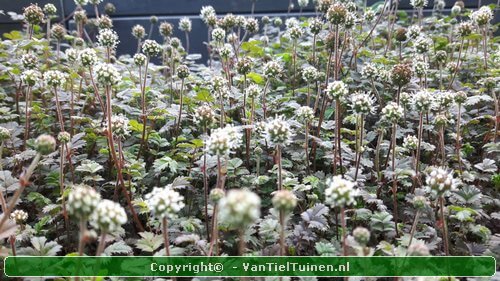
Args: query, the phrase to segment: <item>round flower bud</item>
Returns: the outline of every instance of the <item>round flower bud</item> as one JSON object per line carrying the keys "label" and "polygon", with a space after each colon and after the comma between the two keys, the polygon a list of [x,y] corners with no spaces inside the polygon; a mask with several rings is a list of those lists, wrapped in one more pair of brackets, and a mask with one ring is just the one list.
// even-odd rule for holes
{"label": "round flower bud", "polygon": [[45,81],[49,86],[56,87],[63,85],[66,81],[66,74],[57,70],[48,70],[44,75],[44,79]]}
{"label": "round flower bud", "polygon": [[95,71],[97,79],[98,82],[102,85],[107,86],[111,86],[115,85],[119,82],[121,81],[121,76],[117,69],[111,64],[105,63],[101,63],[95,66]]}
{"label": "round flower bud", "polygon": [[489,6],[482,6],[480,9],[472,13],[470,17],[471,17],[472,21],[476,23],[477,25],[481,27],[486,25],[490,23],[490,22],[493,18],[493,13]]}
{"label": "round flower bud", "polygon": [[314,111],[311,107],[307,106],[302,106],[298,108],[297,109],[295,113],[298,119],[302,121],[309,122],[313,120],[315,116],[314,115]]}
{"label": "round flower bud", "polygon": [[375,18],[376,14],[376,12],[371,9],[367,9],[364,14],[364,21],[370,23],[368,22],[372,22]]}
{"label": "round flower bud", "polygon": [[427,6],[428,5],[428,1],[426,0],[410,0],[410,4],[415,8],[422,8]]}
{"label": "round flower bud", "polygon": [[268,78],[268,79],[272,78],[276,78],[280,76],[283,71],[283,69],[281,65],[276,61],[268,61],[264,66],[264,76]]}
{"label": "round flower bud", "polygon": [[404,137],[403,143],[403,147],[408,150],[413,150],[417,149],[418,143],[418,138],[413,135],[406,135],[408,136]]}
{"label": "round flower bud", "polygon": [[109,2],[105,4],[104,9],[104,10],[107,15],[111,15],[115,13],[116,12],[116,8],[114,4]]}
{"label": "round flower bud", "polygon": [[80,47],[84,46],[85,42],[82,38],[74,38],[74,43],[76,47]]}
{"label": "round flower bud", "polygon": [[276,27],[280,27],[283,23],[282,19],[278,17],[274,17],[276,18],[273,18],[273,25]]}
{"label": "round flower bud", "polygon": [[21,79],[23,82],[25,84],[29,86],[34,86],[38,80],[39,81],[41,78],[41,73],[36,70],[28,69],[30,70],[25,70],[21,75]]}
{"label": "round flower bud", "polygon": [[153,14],[150,18],[150,23],[153,24],[153,25],[158,23],[158,17],[154,15]]}
{"label": "round flower bud", "polygon": [[407,40],[408,39],[407,34],[407,30],[405,28],[401,27],[402,28],[398,28],[395,33],[395,39],[399,42],[403,42]]}
{"label": "round flower bud", "polygon": [[254,193],[247,190],[233,189],[228,191],[226,196],[219,201],[218,206],[219,213],[218,214],[219,221],[235,229],[239,229],[247,227],[255,222],[260,216],[260,198]]}
{"label": "round flower bud", "polygon": [[78,219],[86,219],[93,213],[100,201],[101,197],[92,187],[85,185],[75,185],[69,194],[67,203],[67,207],[68,213]]}
{"label": "round flower bud", "polygon": [[225,194],[224,190],[220,188],[215,188],[210,191],[209,199],[215,204],[218,204],[221,199],[224,198]]}
{"label": "round flower bud", "polygon": [[275,192],[274,193],[274,197],[273,195],[272,202],[273,206],[276,210],[281,211],[287,214],[293,211],[297,204],[297,199],[295,195],[291,191],[287,190],[280,190]]}
{"label": "round flower bud", "polygon": [[366,63],[363,67],[361,71],[361,75],[366,78],[370,79],[374,79],[377,77],[378,73],[378,69],[376,65],[372,63]]}
{"label": "round flower bud", "polygon": [[328,97],[329,98],[335,100],[339,99],[340,100],[347,96],[349,92],[349,90],[347,86],[344,82],[340,81],[334,81],[330,83],[329,82],[325,92]]}
{"label": "round flower bud", "polygon": [[449,120],[446,115],[442,114],[438,114],[434,119],[433,122],[436,127],[441,128],[439,127],[444,127],[448,124]]}
{"label": "round flower bud", "polygon": [[180,79],[184,79],[188,77],[189,77],[190,72],[189,68],[185,65],[180,65],[177,70],[177,75]]}
{"label": "round flower bud", "polygon": [[112,131],[115,136],[122,138],[130,134],[129,125],[129,119],[125,116],[123,114],[119,114],[117,115],[112,115],[111,122]]}
{"label": "round flower bud", "polygon": [[72,48],[67,48],[69,49],[66,49],[65,53],[67,61],[73,63],[78,59],[78,51],[76,49]]}
{"label": "round flower bud", "polygon": [[325,204],[329,205],[332,207],[344,207],[349,206],[355,203],[355,196],[357,196],[357,191],[354,189],[355,183],[351,181],[344,179],[340,176],[335,176],[326,181],[327,187],[324,192],[325,194]]}
{"label": "round flower bud", "polygon": [[113,30],[109,29],[100,29],[99,34],[98,33],[97,38],[99,45],[108,48],[114,49],[118,45],[119,41],[117,33]]}
{"label": "round flower bud", "polygon": [[76,23],[80,23],[84,24],[87,23],[88,19],[87,15],[85,10],[78,10],[74,12],[73,19],[74,19]]}
{"label": "round flower bud", "polygon": [[389,102],[382,110],[382,117],[383,119],[392,123],[396,123],[403,117],[404,113],[403,108],[396,103],[394,102]]}
{"label": "round flower bud", "polygon": [[471,34],[473,29],[473,26],[471,22],[467,21],[468,22],[462,22],[458,25],[457,30],[458,35],[463,38]]}
{"label": "round flower bud", "polygon": [[412,201],[413,207],[417,209],[417,210],[421,210],[425,208],[428,204],[428,201],[426,197],[424,196],[414,196],[414,197]]}
{"label": "round flower bud", "polygon": [[246,90],[246,95],[247,93],[248,98],[253,99],[254,99],[258,98],[262,91],[262,89],[256,84],[252,84],[248,86]]}
{"label": "round flower bud", "polygon": [[200,124],[204,126],[208,126],[212,124],[215,120],[215,114],[211,107],[208,105],[203,105],[196,108],[194,116],[193,116],[195,123]]}
{"label": "round flower bud", "polygon": [[415,40],[414,45],[415,51],[420,54],[424,54],[428,52],[432,46],[432,41],[428,36],[422,35]]}
{"label": "round flower bud", "polygon": [[60,41],[64,38],[66,34],[66,30],[64,26],[60,24],[55,24],[51,29],[51,33],[53,37],[54,38],[59,41]]}
{"label": "round flower bud", "polygon": [[455,102],[460,105],[464,103],[467,99],[467,93],[463,91],[460,91],[455,93]]}
{"label": "round flower bud", "polygon": [[229,44],[225,43],[223,47],[220,48],[219,53],[221,57],[222,58],[227,60],[229,58],[233,56],[233,47]]}
{"label": "round flower bud", "polygon": [[350,105],[352,109],[354,114],[364,115],[368,114],[373,111],[374,105],[374,101],[370,96],[369,94],[356,92],[351,96],[350,101],[351,101]]}
{"label": "round flower bud", "polygon": [[301,27],[297,25],[292,25],[287,31],[291,39],[295,40],[300,38],[303,34],[303,31]]}
{"label": "round flower bud", "polygon": [[422,60],[418,60],[413,64],[415,74],[420,78],[424,77],[427,73],[429,66],[426,62]]}
{"label": "round flower bud", "polygon": [[179,38],[175,37],[174,37],[170,39],[170,44],[172,47],[177,49],[181,45],[180,41],[181,42]]}
{"label": "round flower bud", "polygon": [[134,63],[136,66],[144,66],[147,60],[147,57],[145,55],[140,53],[136,53],[133,57]]}
{"label": "round flower bud", "polygon": [[457,15],[461,13],[462,8],[460,6],[456,5],[454,5],[451,10],[452,14],[453,15]]}
{"label": "round flower bud", "polygon": [[430,254],[429,248],[425,245],[425,243],[419,241],[415,241],[409,246],[407,252],[408,252],[408,256],[429,256]]}
{"label": "round flower bud", "polygon": [[431,172],[427,174],[426,181],[427,187],[431,190],[429,191],[435,192],[438,196],[442,196],[447,192],[455,189],[458,183],[456,179],[454,179],[452,173],[440,167],[430,167]]}
{"label": "round flower bud", "polygon": [[447,59],[448,55],[446,52],[447,51],[440,50],[438,52],[437,50],[435,57],[436,61],[439,65],[443,65],[446,64]]}
{"label": "round flower bud", "polygon": [[309,4],[309,0],[298,0],[298,3],[299,7],[303,8],[305,7]]}
{"label": "round flower bud", "polygon": [[172,35],[173,31],[173,26],[171,23],[167,22],[162,22],[159,27],[159,31],[161,35],[165,38],[169,37]]}
{"label": "round flower bud", "polygon": [[269,144],[278,145],[282,145],[280,146],[286,145],[291,142],[291,139],[293,135],[292,129],[290,125],[287,121],[283,119],[283,116],[279,116],[274,119],[270,121],[266,124],[265,134],[265,138],[271,143]]}
{"label": "round flower bud", "polygon": [[213,131],[206,143],[207,150],[209,154],[219,156],[226,155],[232,152],[231,150],[236,148],[241,145],[242,133],[240,132],[241,128],[230,125],[226,125],[226,127],[217,129]]}
{"label": "round flower bud", "polygon": [[400,87],[404,86],[410,82],[413,73],[410,65],[402,63],[403,64],[398,64],[394,66],[391,73],[391,77],[393,84]]}
{"label": "round flower bud", "polygon": [[10,130],[7,129],[7,128],[0,126],[0,142],[2,142],[10,138],[11,136]]}
{"label": "round flower bud", "polygon": [[98,58],[97,54],[95,50],[91,48],[87,48],[80,51],[78,58],[83,67],[90,67],[96,64],[98,60]]}
{"label": "round flower bud", "polygon": [[71,135],[67,132],[63,131],[58,134],[57,139],[62,143],[68,143],[71,139]]}
{"label": "round flower bud", "polygon": [[138,24],[134,26],[133,25],[132,31],[132,35],[137,39],[141,39],[145,37],[146,33],[145,29],[142,25]]}
{"label": "round flower bud", "polygon": [[224,40],[226,36],[226,32],[221,28],[215,28],[212,32],[212,37],[216,42],[220,42],[224,41]]}
{"label": "round flower bud", "polygon": [[407,32],[407,36],[411,39],[416,39],[420,36],[422,31],[420,26],[416,25],[411,25],[413,26],[408,27]]}
{"label": "round flower bud", "polygon": [[237,62],[236,66],[237,70],[240,75],[245,75],[249,73],[251,71],[252,67],[252,59],[247,57],[243,57]]}
{"label": "round flower bud", "polygon": [[14,210],[10,215],[10,219],[14,221],[18,225],[22,225],[28,218],[28,213],[22,210]]}
{"label": "round flower bud", "polygon": [[31,53],[26,53],[28,54],[24,54],[21,58],[21,61],[23,65],[24,68],[29,69],[33,69],[37,67],[38,59],[39,58],[35,55]]}
{"label": "round flower bud", "polygon": [[343,24],[345,21],[347,14],[347,10],[345,6],[341,3],[337,2],[332,5],[331,5],[326,14],[326,17],[330,22],[331,23],[335,25]]}
{"label": "round flower bud", "polygon": [[101,29],[111,29],[113,26],[113,22],[111,18],[110,19],[107,15],[103,15],[99,18],[98,23],[98,27]]}
{"label": "round flower bud", "polygon": [[84,6],[88,4],[88,0],[74,0],[75,4],[78,6]]}
{"label": "round flower bud", "polygon": [[43,12],[49,16],[51,16],[56,15],[57,11],[57,10],[56,6],[51,3],[46,3],[43,8]]}
{"label": "round flower bud", "polygon": [[147,55],[147,56],[152,57],[158,56],[161,52],[162,50],[161,45],[156,42],[156,41],[147,39],[149,40],[145,40],[143,44],[142,45],[142,52]]}
{"label": "round flower bud", "polygon": [[184,32],[191,32],[192,28],[192,24],[191,20],[187,17],[184,17],[179,20],[179,27],[178,25],[179,30],[183,31]]}
{"label": "round flower bud", "polygon": [[413,100],[414,105],[416,109],[419,113],[427,112],[430,110],[433,99],[431,94],[427,91],[425,90],[421,90],[423,91],[419,91],[414,95]]}
{"label": "round flower bud", "polygon": [[309,23],[309,29],[312,34],[315,35],[319,34],[323,27],[323,23],[321,19],[317,18],[312,18]]}
{"label": "round flower bud", "polygon": [[35,141],[35,150],[39,153],[43,155],[46,155],[51,153],[55,151],[56,145],[56,141],[53,136],[47,135],[40,135]]}
{"label": "round flower bud", "polygon": [[312,83],[316,81],[318,77],[318,72],[316,68],[312,66],[307,66],[309,67],[305,67],[302,71],[302,79],[308,83]]}
{"label": "round flower bud", "polygon": [[100,201],[91,216],[90,224],[96,228],[99,228],[102,232],[107,233],[116,231],[119,227],[127,222],[127,216],[125,210],[119,204],[114,202],[110,200],[105,199]]}
{"label": "round flower bud", "polygon": [[153,215],[158,218],[171,218],[176,217],[177,214],[185,205],[183,201],[184,197],[174,190],[171,185],[168,185],[164,188],[159,188],[155,187],[151,193],[145,195],[147,205],[148,205]]}
{"label": "round flower bud", "polygon": [[353,236],[355,241],[359,244],[363,246],[366,246],[370,239],[370,235],[371,235],[369,230],[363,227],[356,227],[353,231]]}
{"label": "round flower bud", "polygon": [[32,4],[24,8],[23,15],[25,20],[31,25],[38,25],[42,23],[44,18],[44,14],[41,8],[36,4]]}

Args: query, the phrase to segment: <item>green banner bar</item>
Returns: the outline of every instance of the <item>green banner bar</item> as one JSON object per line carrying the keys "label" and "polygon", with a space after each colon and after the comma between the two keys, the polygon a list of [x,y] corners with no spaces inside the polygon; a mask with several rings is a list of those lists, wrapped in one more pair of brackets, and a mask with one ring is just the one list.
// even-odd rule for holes
{"label": "green banner bar", "polygon": [[348,276],[371,277],[422,276],[488,277],[495,274],[496,262],[493,257],[365,257],[219,257],[152,257],[148,256],[134,257],[74,257],[17,257],[5,257],[4,264],[5,275],[9,277],[63,277],[78,276],[82,277],[97,276],[136,277],[200,276],[211,277],[256,277],[279,276]]}

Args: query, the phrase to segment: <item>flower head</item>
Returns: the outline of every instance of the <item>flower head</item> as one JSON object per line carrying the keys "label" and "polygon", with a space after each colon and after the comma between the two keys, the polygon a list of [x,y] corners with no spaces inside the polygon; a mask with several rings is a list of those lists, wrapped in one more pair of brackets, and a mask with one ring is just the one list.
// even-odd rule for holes
{"label": "flower head", "polygon": [[357,243],[364,246],[365,245],[369,242],[371,234],[369,230],[363,227],[356,227],[353,231],[353,236],[354,238]]}
{"label": "flower head", "polygon": [[493,13],[491,9],[487,6],[482,6],[480,9],[472,13],[470,17],[471,17],[472,21],[476,23],[479,26],[484,26],[490,23],[490,22],[493,18]]}
{"label": "flower head", "polygon": [[223,42],[226,36],[226,32],[221,28],[215,28],[214,30],[213,28],[212,35],[211,33],[213,39],[217,42]]}
{"label": "flower head", "polygon": [[101,63],[95,66],[95,71],[97,79],[98,82],[102,85],[107,86],[111,86],[115,85],[119,82],[120,82],[122,78],[120,74],[116,68],[111,64],[105,63]]}
{"label": "flower head", "polygon": [[10,219],[15,221],[16,224],[21,225],[28,219],[28,213],[22,210],[14,210],[10,215]]}
{"label": "flower head", "polygon": [[226,125],[226,127],[222,129],[218,129],[214,130],[208,139],[206,144],[207,150],[210,154],[219,156],[228,154],[232,152],[232,150],[240,146],[242,137],[241,128],[230,125]]}
{"label": "flower head", "polygon": [[392,69],[391,76],[391,78],[393,84],[400,87],[404,86],[409,83],[413,74],[412,67],[408,64],[403,63],[395,65]]}
{"label": "flower head", "polygon": [[426,183],[429,190],[435,193],[439,196],[444,196],[447,192],[455,190],[458,184],[457,180],[453,178],[453,173],[444,169],[440,167],[430,167],[430,171],[427,175],[426,179]]}
{"label": "flower head", "polygon": [[190,71],[187,65],[180,65],[177,70],[177,75],[180,79],[184,79],[188,77],[189,77]]}
{"label": "flower head", "polygon": [[140,53],[136,53],[133,57],[134,63],[136,66],[144,66],[146,63],[147,59],[146,55]]}
{"label": "flower head", "polygon": [[403,108],[396,103],[394,102],[389,102],[382,110],[382,118],[387,121],[391,123],[396,123],[403,117],[404,113]]}
{"label": "flower head", "polygon": [[83,67],[88,67],[92,66],[96,64],[98,60],[98,58],[97,54],[95,50],[91,48],[87,48],[80,51],[78,58]]}
{"label": "flower head", "polygon": [[33,86],[41,79],[41,75],[39,71],[31,69],[30,69],[23,71],[23,73],[21,75],[21,79],[26,85]]}
{"label": "flower head", "polygon": [[119,39],[117,34],[114,30],[110,29],[100,29],[97,38],[99,45],[105,47],[112,49],[116,48],[116,47],[119,43]]}
{"label": "flower head", "polygon": [[71,140],[71,136],[68,132],[64,131],[63,131],[59,132],[59,133],[57,137],[58,141],[60,141],[62,143],[67,143]]}
{"label": "flower head", "polygon": [[215,114],[211,107],[208,105],[202,105],[197,108],[196,109],[193,118],[195,122],[195,123],[200,124],[204,126],[208,126],[214,122],[215,120]]}
{"label": "flower head", "polygon": [[253,18],[248,18],[245,23],[244,26],[245,30],[249,32],[251,34],[257,33],[259,30],[259,24],[257,19]]}
{"label": "flower head", "polygon": [[38,59],[38,57],[32,53],[26,53],[28,54],[24,54],[21,58],[21,63],[22,63],[24,68],[29,69],[33,69],[37,67]]}
{"label": "flower head", "polygon": [[43,22],[44,14],[41,8],[36,4],[32,4],[24,8],[23,14],[24,18],[29,24],[34,25],[38,25],[42,23]]}
{"label": "flower head", "polygon": [[119,114],[117,115],[112,115],[111,122],[112,130],[114,135],[122,138],[130,134],[129,125],[129,119],[125,116],[123,114]]}
{"label": "flower head", "polygon": [[255,84],[252,84],[248,86],[246,90],[246,93],[249,99],[255,99],[259,97],[262,91],[261,87],[259,85]]}
{"label": "flower head", "polygon": [[51,16],[55,15],[57,13],[57,9],[55,5],[51,3],[46,3],[43,8],[43,12],[48,15]]}
{"label": "flower head", "polygon": [[183,31],[184,32],[191,32],[192,28],[192,24],[191,20],[187,17],[184,17],[179,20],[179,30]]}
{"label": "flower head", "polygon": [[373,111],[374,107],[374,101],[370,96],[369,94],[356,92],[350,97],[350,101],[351,101],[350,105],[352,109],[355,114],[364,115],[365,115]]}
{"label": "flower head", "polygon": [[149,40],[145,40],[142,46],[142,52],[148,56],[153,57],[157,56],[161,53],[162,49],[160,44],[158,44],[155,40],[151,40],[147,39]]}
{"label": "flower head", "polygon": [[248,190],[232,189],[227,192],[227,195],[220,200],[218,205],[219,215],[219,220],[224,223],[235,229],[247,227],[255,222],[260,216],[260,198],[254,193]]}
{"label": "flower head", "polygon": [[334,100],[338,99],[341,100],[345,98],[349,92],[349,90],[347,86],[344,82],[340,81],[334,81],[330,83],[328,83],[325,94],[331,99],[335,99]]}
{"label": "flower head", "polygon": [[264,76],[268,78],[278,78],[281,74],[283,71],[283,69],[279,62],[273,60],[268,62],[264,65]]}
{"label": "flower head", "polygon": [[168,185],[164,188],[159,188],[155,187],[152,192],[146,195],[146,202],[150,209],[153,215],[159,218],[171,218],[176,216],[176,215],[185,205],[183,201],[184,197],[174,190],[171,185]]}
{"label": "flower head", "polygon": [[162,22],[159,26],[159,31],[161,35],[165,38],[169,37],[171,36],[173,32],[173,28],[174,28],[172,24],[168,22]]}
{"label": "flower head", "polygon": [[344,179],[340,176],[335,176],[330,179],[326,181],[327,187],[324,192],[325,194],[325,204],[329,205],[332,207],[343,207],[348,206],[354,204],[355,200],[355,196],[357,196],[357,191],[354,189],[355,183],[351,181]]}
{"label": "flower head", "polygon": [[404,137],[403,143],[403,147],[408,150],[413,150],[417,149],[418,143],[418,139],[416,136],[412,135],[406,135],[408,136]]}
{"label": "flower head", "polygon": [[56,70],[48,70],[48,71],[44,73],[44,79],[45,81],[49,86],[56,87],[63,85],[66,81],[66,74],[60,71]]}
{"label": "flower head", "polygon": [[116,231],[119,227],[127,222],[127,216],[124,208],[117,203],[110,200],[104,199],[99,202],[92,214],[90,221],[92,226],[99,229],[103,232],[107,233]]}
{"label": "flower head", "polygon": [[428,4],[428,0],[410,0],[410,4],[415,8],[423,8],[427,6]]}
{"label": "flower head", "polygon": [[35,148],[37,152],[43,155],[46,155],[51,153],[55,151],[56,146],[56,142],[55,138],[49,135],[41,135],[36,139],[35,144]]}
{"label": "flower head", "polygon": [[307,66],[309,67],[305,67],[302,71],[302,76],[304,80],[308,83],[312,83],[318,80],[319,73],[316,68],[312,66]]}
{"label": "flower head", "polygon": [[274,119],[270,121],[266,124],[265,137],[271,144],[276,145],[280,145],[282,146],[288,144],[291,140],[293,133],[292,129],[288,121],[284,120],[283,116],[279,116]]}
{"label": "flower head", "polygon": [[331,5],[326,14],[326,17],[330,22],[331,23],[335,25],[343,24],[345,21],[348,12],[344,4],[340,3],[341,2],[337,2],[332,5]]}
{"label": "flower head", "polygon": [[10,138],[11,137],[11,133],[10,130],[2,126],[0,126],[0,142],[2,142]]}
{"label": "flower head", "polygon": [[145,37],[146,33],[145,29],[142,25],[138,24],[134,26],[133,25],[132,31],[132,35],[137,39],[141,39]]}
{"label": "flower head", "polygon": [[273,207],[278,210],[287,213],[292,212],[295,207],[297,204],[297,199],[295,195],[291,191],[283,189],[284,190],[279,190],[275,192],[272,199]]}
{"label": "flower head", "polygon": [[304,121],[309,122],[313,120],[315,115],[314,116],[314,111],[311,107],[307,106],[302,106],[298,108],[297,109],[295,113],[296,113],[297,119]]}
{"label": "flower head", "polygon": [[413,103],[415,107],[416,110],[421,113],[429,111],[431,107],[433,99],[432,95],[427,91],[426,90],[422,90],[415,93],[413,97]]}
{"label": "flower head", "polygon": [[97,207],[102,197],[91,187],[86,185],[76,185],[70,192],[68,198],[67,207],[68,213],[78,219],[87,219],[94,211]]}

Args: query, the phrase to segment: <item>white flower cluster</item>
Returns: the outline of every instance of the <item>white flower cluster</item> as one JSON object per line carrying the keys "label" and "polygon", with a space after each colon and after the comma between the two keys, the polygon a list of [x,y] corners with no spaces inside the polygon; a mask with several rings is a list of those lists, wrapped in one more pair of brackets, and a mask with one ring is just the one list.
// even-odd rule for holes
{"label": "white flower cluster", "polygon": [[83,67],[90,67],[94,65],[98,62],[98,58],[97,54],[95,50],[91,48],[88,48],[81,50],[79,54],[78,59]]}
{"label": "white flower cluster", "polygon": [[221,156],[226,155],[230,153],[235,149],[240,146],[242,141],[242,137],[241,128],[230,125],[228,125],[222,129],[221,128],[214,130],[206,142],[207,150],[209,154]]}
{"label": "white flower cluster", "polygon": [[216,16],[216,12],[214,8],[211,6],[202,6],[201,10],[200,11],[200,16],[203,21],[207,24],[209,23],[209,19],[214,16]]}
{"label": "white flower cluster", "polygon": [[328,83],[326,90],[326,95],[331,99],[337,100],[335,99],[343,100],[347,95],[349,91],[348,87],[347,86],[344,82],[340,81],[334,81],[330,83]]}
{"label": "white flower cluster", "polygon": [[101,85],[107,86],[111,86],[115,85],[119,82],[120,82],[122,78],[119,72],[113,65],[114,64],[103,63],[99,63],[101,64],[96,65],[95,70],[94,70],[96,74],[97,80]]}
{"label": "white flower cluster", "polygon": [[262,91],[261,87],[256,84],[252,84],[248,86],[246,90],[246,95],[247,93],[248,98],[253,99],[254,99],[258,98]]}
{"label": "white flower cluster", "polygon": [[482,6],[480,9],[472,13],[470,17],[471,17],[472,21],[478,25],[479,26],[483,26],[489,24],[490,22],[493,18],[493,13],[491,9],[487,6]]}
{"label": "white flower cluster", "polygon": [[378,69],[377,65],[376,65],[373,63],[366,63],[361,70],[361,75],[366,78],[369,79],[375,79],[378,75],[379,70]]}
{"label": "white flower cluster", "polygon": [[302,71],[302,78],[308,83],[312,83],[316,81],[319,77],[319,73],[317,69],[315,67],[311,66],[306,66]]}
{"label": "white flower cluster", "polygon": [[246,227],[254,223],[260,216],[260,198],[254,193],[247,190],[233,189],[228,191],[226,196],[219,201],[218,208],[219,212],[218,217],[221,222],[235,229]]}
{"label": "white flower cluster", "polygon": [[314,119],[315,115],[314,116],[314,111],[311,107],[307,106],[302,106],[298,108],[297,108],[295,113],[297,117],[297,119],[302,120],[308,122]]}
{"label": "white flower cluster", "polygon": [[421,113],[424,112],[428,112],[430,109],[432,104],[433,98],[431,94],[426,90],[422,90],[415,93],[413,98],[413,102],[416,110]]}
{"label": "white flower cluster", "polygon": [[221,28],[215,28],[214,30],[213,28],[212,35],[211,33],[213,40],[215,40],[217,42],[223,42],[226,36],[226,32]]}
{"label": "white flower cluster", "polygon": [[304,33],[303,29],[299,26],[301,25],[292,25],[291,27],[287,29],[287,33],[290,38],[294,40],[299,39]]}
{"label": "white flower cluster", "polygon": [[409,26],[407,30],[407,36],[411,39],[416,39],[421,35],[422,29],[420,26],[416,25],[411,25],[413,26]]}
{"label": "white flower cluster", "polygon": [[427,74],[429,67],[428,63],[422,60],[418,60],[413,64],[414,70],[414,71],[418,77],[423,77]]}
{"label": "white flower cluster", "polygon": [[108,233],[116,231],[119,227],[127,222],[127,216],[125,210],[119,204],[114,202],[110,200],[105,199],[100,201],[91,216],[91,225],[99,229],[103,232]]}
{"label": "white flower cluster", "polygon": [[201,124],[205,126],[209,125],[215,121],[215,114],[211,107],[208,105],[202,105],[197,108],[196,109],[193,118],[195,123],[197,124]]}
{"label": "white flower cluster", "polygon": [[389,102],[382,110],[382,118],[392,123],[395,123],[404,116],[404,112],[403,108],[396,103],[394,102]]}
{"label": "white flower cluster", "polygon": [[249,18],[245,20],[244,26],[245,30],[249,32],[251,34],[257,33],[259,30],[259,23],[257,19],[253,18]]}
{"label": "white flower cluster", "polygon": [[55,87],[61,86],[61,85],[65,84],[66,80],[66,74],[60,71],[56,70],[48,70],[48,71],[44,73],[44,79],[46,83],[50,86]]}
{"label": "white flower cluster", "polygon": [[298,0],[298,3],[299,7],[303,8],[305,7],[309,4],[309,0]]}
{"label": "white flower cluster", "polygon": [[11,137],[11,134],[10,130],[2,126],[0,126],[0,142],[5,140]]}
{"label": "white flower cluster", "polygon": [[165,188],[161,188],[155,187],[151,193],[145,195],[147,205],[149,206],[150,210],[155,217],[160,218],[173,218],[185,205],[183,201],[184,197],[174,190],[171,185],[167,185]]}
{"label": "white flower cluster", "polygon": [[351,181],[344,179],[340,176],[335,176],[326,181],[327,187],[325,190],[325,204],[329,205],[332,207],[343,207],[351,205],[355,203],[355,198],[357,195],[357,191],[354,189],[355,183]]}
{"label": "white flower cluster", "polygon": [[38,57],[32,53],[28,53],[21,56],[21,63],[22,63],[24,68],[29,69],[33,69],[37,67],[38,59]]}
{"label": "white flower cluster", "polygon": [[427,6],[428,4],[428,0],[410,0],[410,4],[415,8],[422,8]]}
{"label": "white flower cluster", "polygon": [[23,83],[30,86],[34,86],[36,83],[36,82],[40,80],[41,76],[40,72],[36,70],[32,69],[28,69],[28,70],[23,71],[21,75],[21,79]]}
{"label": "white flower cluster", "polygon": [[350,101],[351,101],[350,105],[352,109],[355,114],[364,115],[368,114],[373,111],[374,107],[374,101],[370,96],[369,94],[356,92],[350,97]]}
{"label": "white flower cluster", "polygon": [[293,192],[288,190],[279,190],[275,192],[274,191],[274,195],[272,199],[273,207],[278,210],[287,213],[292,212],[295,207],[297,204],[297,199]]}
{"label": "white flower cluster", "polygon": [[436,91],[434,94],[432,107],[436,109],[437,110],[442,110],[447,108],[452,105],[455,99],[454,98],[454,93],[450,91]]}
{"label": "white flower cluster", "polygon": [[111,122],[112,126],[112,130],[114,135],[122,138],[130,134],[129,125],[129,119],[125,116],[123,114],[119,114],[117,115],[112,115]]}
{"label": "white flower cluster", "polygon": [[458,184],[457,180],[453,178],[452,172],[450,172],[440,167],[431,167],[431,172],[427,175],[426,180],[427,187],[431,190],[428,190],[434,192],[439,196],[444,195],[449,191],[455,190]]}
{"label": "white flower cluster", "polygon": [[144,54],[140,53],[136,53],[133,57],[134,63],[136,66],[144,66],[146,64],[147,58]]}
{"label": "white flower cluster", "polygon": [[78,219],[87,219],[94,211],[101,200],[101,196],[91,187],[86,185],[76,185],[70,192],[68,198],[67,207],[68,213]]}
{"label": "white flower cluster", "polygon": [[234,55],[233,52],[233,47],[229,44],[226,43],[221,49],[220,47],[219,53],[222,58],[226,59],[232,57]]}
{"label": "white flower cluster", "polygon": [[147,55],[151,57],[153,57],[157,56],[161,53],[162,49],[160,44],[158,44],[155,40],[151,40],[147,39],[149,40],[145,40],[142,46],[142,52]]}
{"label": "white flower cluster", "polygon": [[99,31],[99,35],[98,33],[97,38],[99,45],[105,47],[113,49],[119,44],[119,39],[117,34],[114,30],[110,29],[102,29],[100,30]]}
{"label": "white flower cluster", "polygon": [[78,51],[76,49],[72,48],[69,48],[65,50],[65,53],[67,61],[72,63],[76,61],[78,58]]}
{"label": "white flower cluster", "polygon": [[365,245],[369,242],[371,234],[369,230],[363,227],[358,227],[353,230],[353,236],[356,242],[360,244],[361,245]]}
{"label": "white flower cluster", "polygon": [[408,150],[413,150],[417,149],[418,143],[418,139],[416,136],[412,135],[406,135],[408,136],[404,137],[403,143],[403,147]]}
{"label": "white flower cluster", "polygon": [[420,54],[422,54],[427,53],[430,49],[433,43],[431,39],[427,36],[425,35],[421,35],[415,40],[414,45],[415,51]]}
{"label": "white flower cluster", "polygon": [[186,32],[191,32],[192,28],[192,24],[191,20],[187,17],[184,17],[179,20],[179,26],[178,26],[181,31]]}
{"label": "white flower cluster", "polygon": [[276,145],[280,145],[282,146],[290,143],[293,136],[293,132],[291,126],[289,122],[283,119],[283,116],[279,116],[274,119],[268,122],[265,129],[264,134],[265,137],[270,144]]}
{"label": "white flower cluster", "polygon": [[28,217],[28,213],[22,210],[14,210],[10,215],[10,219],[15,221],[18,225],[22,224],[26,221]]}
{"label": "white flower cluster", "polygon": [[283,71],[283,69],[279,62],[273,60],[268,62],[264,65],[264,76],[268,78],[276,78],[280,76]]}
{"label": "white flower cluster", "polygon": [[132,31],[132,35],[137,39],[141,39],[145,37],[146,33],[145,29],[142,25],[138,24],[134,26],[133,25]]}

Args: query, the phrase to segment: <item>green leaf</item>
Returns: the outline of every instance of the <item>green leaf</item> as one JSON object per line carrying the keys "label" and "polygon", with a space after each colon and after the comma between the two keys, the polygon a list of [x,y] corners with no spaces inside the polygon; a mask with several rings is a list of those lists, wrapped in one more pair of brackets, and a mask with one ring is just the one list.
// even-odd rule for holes
{"label": "green leaf", "polygon": [[251,72],[247,74],[247,77],[251,79],[254,83],[261,85],[263,85],[265,84],[265,80],[263,76],[254,72]]}
{"label": "green leaf", "polygon": [[214,99],[211,94],[207,89],[201,89],[203,90],[198,91],[194,99],[198,101],[205,102],[209,103],[214,101]]}

